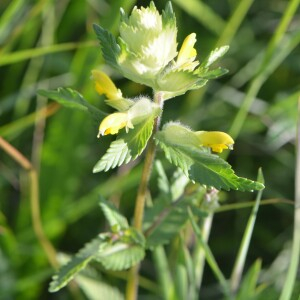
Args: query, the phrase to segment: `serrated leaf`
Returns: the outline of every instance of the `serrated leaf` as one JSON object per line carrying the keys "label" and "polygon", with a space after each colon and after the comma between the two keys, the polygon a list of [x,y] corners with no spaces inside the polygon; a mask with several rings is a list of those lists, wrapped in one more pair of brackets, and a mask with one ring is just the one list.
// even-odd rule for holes
{"label": "serrated leaf", "polygon": [[188,218],[187,205],[189,205],[188,201],[183,201],[177,204],[173,204],[168,201],[156,201],[153,207],[150,208],[145,211],[144,222],[144,229],[146,237],[146,243],[148,248],[152,248],[160,245],[169,243],[171,239],[175,237],[186,222]]}
{"label": "serrated leaf", "polygon": [[145,255],[145,249],[140,245],[134,244],[130,244],[118,242],[114,244],[109,244],[97,255],[96,260],[102,264],[105,269],[117,271],[118,270],[124,270],[129,268],[133,266],[143,259]]}
{"label": "serrated leaf", "polygon": [[215,79],[220,77],[228,73],[228,70],[220,67],[215,69],[207,71],[204,71],[203,74],[199,72],[198,74],[202,77],[201,78],[210,80],[211,79]]}
{"label": "serrated leaf", "polygon": [[78,252],[71,260],[60,268],[57,274],[53,276],[52,282],[50,283],[49,292],[55,292],[59,290],[65,286],[73,279],[75,275],[83,269],[95,256],[98,252],[101,244],[102,243],[101,239],[97,238],[85,245],[85,247]]}
{"label": "serrated leaf", "polygon": [[158,132],[155,137],[156,141],[165,153],[167,159],[176,166],[180,168],[184,173],[187,177],[189,177],[188,172],[190,167],[193,162],[190,158],[179,151],[175,148],[173,148],[166,144],[161,140],[162,136],[161,137],[161,132]]}
{"label": "serrated leaf", "polygon": [[168,1],[166,4],[165,8],[162,12],[162,18],[163,24],[164,26],[169,25],[176,26],[176,17],[174,12],[173,9],[171,1]]}
{"label": "serrated leaf", "polygon": [[196,75],[192,72],[187,70],[176,69],[171,71],[167,70],[161,77],[158,81],[160,90],[166,92],[171,92],[176,91],[176,95],[178,93],[184,93],[191,87],[199,80],[198,76]]}
{"label": "serrated leaf", "polygon": [[56,90],[38,90],[37,92],[38,94],[53,100],[66,107],[77,109],[90,113],[94,120],[98,123],[101,121],[106,114],[85,100],[83,96],[78,92],[70,88],[59,88]]}
{"label": "serrated leaf", "polygon": [[152,133],[154,118],[152,117],[138,124],[132,129],[128,133],[124,132],[119,135],[117,140],[111,143],[110,147],[107,151],[105,155],[97,162],[93,169],[93,173],[103,171],[107,171],[123,164],[127,164],[128,162],[137,158],[143,152]]}
{"label": "serrated leaf", "polygon": [[121,229],[125,229],[129,227],[127,220],[117,209],[112,203],[107,201],[102,198],[101,197],[100,206],[105,216],[111,227],[118,225]]}
{"label": "serrated leaf", "polygon": [[173,164],[182,169],[185,174],[193,181],[220,189],[228,190],[232,189],[244,191],[248,191],[259,190],[264,188],[263,184],[240,177],[236,175],[229,164],[221,158],[219,156],[202,151],[200,147],[188,146],[180,144],[176,144],[168,139],[163,131],[157,133],[155,137],[161,147],[164,151],[167,158]]}
{"label": "serrated leaf", "polygon": [[207,68],[220,58],[229,50],[229,46],[222,46],[222,47],[214,49],[214,50],[210,52],[209,56],[205,59],[201,65],[201,67],[206,68]]}
{"label": "serrated leaf", "polygon": [[101,295],[101,299],[103,299],[124,300],[125,299],[121,292],[115,287],[112,286],[107,283],[103,282],[103,279],[99,278],[91,278],[87,276],[78,275],[77,279],[76,277],[76,282],[86,296],[88,300],[99,300],[99,295]]}
{"label": "serrated leaf", "polygon": [[97,37],[100,42],[101,50],[102,50],[103,58],[105,59],[106,63],[113,67],[117,69],[119,69],[118,58],[119,55],[121,50],[114,37],[111,33],[100,26],[94,23],[93,27]]}

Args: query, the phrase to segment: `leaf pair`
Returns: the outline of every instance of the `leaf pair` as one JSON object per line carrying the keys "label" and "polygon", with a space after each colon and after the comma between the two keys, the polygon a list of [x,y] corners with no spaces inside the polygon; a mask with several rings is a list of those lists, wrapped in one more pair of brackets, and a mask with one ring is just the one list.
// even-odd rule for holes
{"label": "leaf pair", "polygon": [[143,236],[133,228],[129,227],[126,218],[120,214],[118,210],[111,204],[102,199],[100,205],[104,214],[110,225],[112,230],[111,232],[103,233],[94,239],[78,252],[69,262],[62,266],[56,275],[54,275],[49,290],[51,292],[56,292],[65,286],[82,270],[92,261],[98,261],[105,269],[114,270],[122,270],[127,269],[136,264],[144,258],[145,252],[145,241]]}

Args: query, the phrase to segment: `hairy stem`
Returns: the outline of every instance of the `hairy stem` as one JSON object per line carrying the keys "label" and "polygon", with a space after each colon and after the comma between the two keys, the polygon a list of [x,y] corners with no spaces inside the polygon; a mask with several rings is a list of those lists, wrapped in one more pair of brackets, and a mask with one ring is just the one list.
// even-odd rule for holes
{"label": "hairy stem", "polygon": [[[133,225],[137,230],[142,231],[142,226],[145,204],[146,200],[147,188],[151,173],[154,160],[156,147],[154,139],[154,135],[157,131],[159,127],[160,121],[160,116],[154,120],[153,132],[149,141],[144,165],[141,179],[137,195],[136,200]],[[126,300],[133,300],[137,299],[138,285],[138,274],[140,265],[138,264],[131,268],[128,275],[128,279],[126,291]],[[154,95],[154,102],[160,105],[162,109],[163,104],[161,92]]]}

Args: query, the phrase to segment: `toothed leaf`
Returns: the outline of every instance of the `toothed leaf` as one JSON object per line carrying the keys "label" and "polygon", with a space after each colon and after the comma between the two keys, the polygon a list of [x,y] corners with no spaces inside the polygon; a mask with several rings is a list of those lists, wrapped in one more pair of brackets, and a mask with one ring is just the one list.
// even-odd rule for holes
{"label": "toothed leaf", "polygon": [[133,244],[122,243],[118,242],[118,243],[105,247],[97,257],[97,261],[101,263],[105,269],[117,271],[118,270],[124,270],[129,268],[133,266],[143,259],[145,255],[145,250],[141,245]]}
{"label": "toothed leaf", "polygon": [[205,151],[202,147],[197,148],[191,145],[176,144],[173,139],[168,139],[164,131],[161,132],[157,133],[155,137],[158,143],[164,151],[167,158],[170,162],[182,169],[185,174],[193,181],[220,189],[228,190],[232,189],[236,190],[247,191],[259,190],[265,187],[260,183],[243,178],[236,175],[228,163],[218,156]]}
{"label": "toothed leaf", "polygon": [[56,90],[40,90],[37,92],[38,94],[53,100],[66,107],[77,109],[90,113],[93,119],[98,123],[103,119],[106,114],[94,106],[84,99],[84,97],[78,92],[70,88],[59,88]]}
{"label": "toothed leaf", "polygon": [[65,286],[73,279],[76,274],[86,267],[86,266],[95,256],[98,252],[101,244],[102,243],[101,239],[97,238],[87,244],[83,249],[82,249],[68,262],[60,268],[56,275],[54,275],[51,284],[50,282],[49,292],[55,292],[59,290]]}
{"label": "toothed leaf", "polygon": [[205,59],[201,65],[201,67],[206,68],[207,68],[224,55],[225,55],[228,50],[229,50],[229,46],[222,46],[222,47],[214,49],[214,50],[210,52],[209,56]]}
{"label": "toothed leaf", "polygon": [[100,206],[105,216],[111,227],[118,225],[120,228],[125,229],[129,227],[127,220],[117,209],[113,204],[103,199],[101,199],[100,204]]}
{"label": "toothed leaf", "polygon": [[116,40],[112,34],[108,31],[104,29],[100,26],[94,23],[93,27],[97,37],[100,42],[101,50],[102,50],[103,58],[105,59],[106,63],[113,67],[117,69],[119,69],[119,65],[117,61],[117,59],[120,53],[120,48],[116,41]]}
{"label": "toothed leaf", "polygon": [[189,205],[188,201],[183,201],[175,205],[166,200],[164,201],[160,199],[160,201],[156,201],[153,207],[150,208],[145,211],[144,224],[145,235],[146,235],[147,248],[152,248],[163,244],[167,244],[175,237],[186,222],[188,218],[187,207]]}
{"label": "toothed leaf", "polygon": [[215,69],[207,71],[204,71],[203,74],[199,72],[198,75],[202,77],[200,78],[211,80],[211,79],[215,79],[224,75],[228,73],[228,70],[220,67]]}
{"label": "toothed leaf", "polygon": [[118,135],[118,139],[111,143],[110,147],[107,151],[105,155],[100,159],[94,167],[93,172],[107,171],[123,164],[127,164],[128,162],[137,158],[142,153],[145,148],[150,137],[152,132],[154,119],[151,117],[142,122],[138,124],[132,129],[130,129],[128,133],[124,132]]}

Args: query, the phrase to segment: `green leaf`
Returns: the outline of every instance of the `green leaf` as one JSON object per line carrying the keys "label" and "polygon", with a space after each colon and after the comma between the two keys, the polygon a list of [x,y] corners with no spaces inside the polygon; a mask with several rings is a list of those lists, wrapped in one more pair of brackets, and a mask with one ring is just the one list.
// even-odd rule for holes
{"label": "green leaf", "polygon": [[113,67],[117,69],[119,69],[118,58],[119,55],[121,50],[114,37],[111,33],[100,26],[94,23],[93,27],[97,37],[100,42],[101,50],[102,50],[103,58],[105,59],[106,63]]}
{"label": "green leaf", "polygon": [[76,277],[76,282],[81,289],[89,300],[99,300],[99,295],[101,295],[101,299],[103,299],[124,300],[125,299],[121,292],[115,287],[104,282],[102,278],[92,278],[89,276],[84,276],[80,274]]}
{"label": "green leaf", "polygon": [[37,92],[38,94],[53,100],[66,107],[77,109],[90,113],[94,120],[98,123],[104,118],[106,114],[85,100],[83,96],[78,92],[70,88],[59,88],[56,90],[38,90]]}
{"label": "green leaf", "polygon": [[205,68],[207,68],[224,55],[229,50],[229,46],[222,46],[222,47],[214,49],[214,50],[210,52],[209,56],[203,61],[200,67]]}
{"label": "green leaf", "polygon": [[145,248],[138,244],[131,244],[119,242],[114,244],[109,244],[97,255],[96,260],[102,264],[105,269],[117,271],[118,270],[124,270],[129,268],[133,266],[143,259],[145,255]]}
{"label": "green leaf", "polygon": [[168,195],[171,195],[170,186],[170,185],[169,181],[165,172],[162,164],[161,161],[157,160],[155,162],[155,168],[158,174],[158,187],[161,193]]}
{"label": "green leaf", "polygon": [[157,133],[155,137],[158,143],[164,151],[167,158],[170,162],[182,169],[185,174],[192,180],[206,185],[216,187],[214,188],[228,190],[232,189],[244,191],[250,191],[263,189],[264,185],[260,183],[249,180],[248,179],[236,176],[230,165],[219,156],[203,151],[201,147],[197,148],[192,145],[188,145],[176,143],[174,139],[168,139],[168,137],[165,133],[165,130]]}
{"label": "green leaf", "polygon": [[52,282],[50,283],[49,292],[55,292],[59,290],[65,286],[73,279],[76,274],[86,267],[86,266],[95,256],[98,252],[102,242],[100,238],[96,238],[89,243],[74,256],[70,261],[60,268],[57,274],[53,276]]}
{"label": "green leaf", "polygon": [[118,225],[121,229],[125,229],[129,227],[127,220],[117,209],[112,203],[105,200],[106,199],[101,198],[100,205],[101,208],[105,216],[111,227]]}
{"label": "green leaf", "polygon": [[176,26],[176,17],[174,12],[173,9],[171,1],[169,1],[166,3],[165,10],[162,11],[162,18],[163,26],[171,25],[172,26]]}
{"label": "green leaf", "polygon": [[173,201],[179,199],[184,193],[185,188],[190,181],[189,180],[182,171],[181,169],[177,169],[177,170],[173,175],[170,188],[171,192],[171,196]]}
{"label": "green leaf", "polygon": [[160,245],[169,243],[171,239],[175,237],[186,222],[188,218],[187,207],[189,205],[188,201],[183,201],[175,203],[171,203],[166,200],[160,199],[160,201],[156,201],[153,207],[150,208],[145,211],[144,222],[144,229],[146,237],[146,243],[148,248],[152,248]]}
{"label": "green leaf", "polygon": [[154,118],[150,117],[137,125],[127,133],[123,132],[119,135],[117,140],[111,143],[110,147],[107,151],[105,155],[97,162],[93,169],[93,173],[103,171],[107,171],[123,164],[127,164],[128,162],[137,158],[143,152],[152,133]]}
{"label": "green leaf", "polygon": [[201,76],[201,78],[210,80],[211,79],[215,79],[224,75],[228,73],[228,70],[224,68],[219,67],[219,68],[214,69],[209,71],[203,71],[203,74],[200,72],[197,74]]}
{"label": "green leaf", "polygon": [[165,153],[167,159],[176,166],[180,168],[188,178],[189,176],[189,169],[193,162],[187,155],[185,157],[185,155],[174,148],[174,149],[167,144],[163,140],[163,132],[159,132],[155,135],[155,139]]}
{"label": "green leaf", "polygon": [[184,94],[188,90],[193,89],[197,89],[203,86],[207,83],[207,80],[200,78],[197,73],[186,70],[177,69],[173,70],[167,66],[161,76],[157,79],[158,89],[163,92],[163,99],[165,100]]}
{"label": "green leaf", "polygon": [[236,300],[252,299],[256,299],[256,296],[258,296],[258,294],[262,292],[262,289],[257,287],[257,284],[261,269],[261,263],[262,263],[260,259],[257,259],[250,269],[247,273],[240,287]]}

